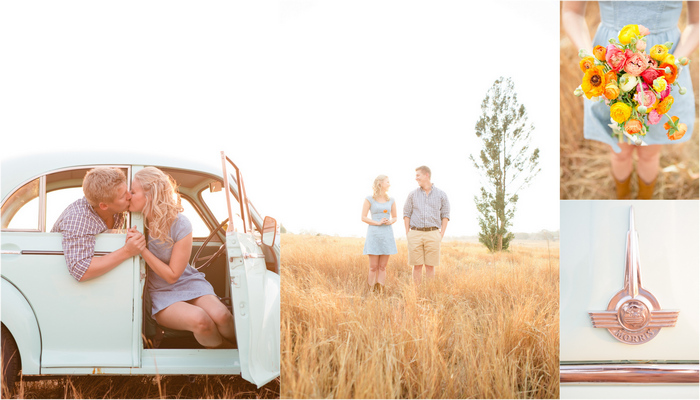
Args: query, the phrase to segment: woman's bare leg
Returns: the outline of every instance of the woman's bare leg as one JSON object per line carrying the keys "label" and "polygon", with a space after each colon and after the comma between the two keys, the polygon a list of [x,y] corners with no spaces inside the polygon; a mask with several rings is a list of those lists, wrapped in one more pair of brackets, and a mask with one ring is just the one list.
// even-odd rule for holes
{"label": "woman's bare leg", "polygon": [[210,316],[200,307],[184,302],[177,302],[158,312],[155,316],[156,321],[161,325],[172,329],[192,331],[198,343],[206,347],[215,347],[221,345],[223,340],[216,325]]}
{"label": "woman's bare leg", "polygon": [[639,178],[647,184],[651,184],[658,176],[659,168],[661,145],[648,145],[650,146],[638,147],[637,152],[638,157],[637,168],[637,174]]}
{"label": "woman's bare leg", "polygon": [[378,268],[377,277],[376,281],[382,285],[382,287],[385,283],[386,275],[386,268],[390,256],[388,255],[382,255],[378,256]]}
{"label": "woman's bare leg", "polygon": [[620,143],[621,153],[616,153],[611,150],[611,168],[614,179],[620,182],[624,181],[629,177],[632,172],[633,168],[632,154],[636,146],[625,143]]}
{"label": "woman's bare leg", "polygon": [[214,295],[206,295],[189,301],[190,303],[203,309],[215,324],[219,334],[234,344],[236,343],[235,327],[233,317],[227,307]]}
{"label": "woman's bare leg", "polygon": [[369,269],[368,278],[367,282],[370,288],[374,286],[378,279],[379,261],[380,255],[368,255],[369,259]]}

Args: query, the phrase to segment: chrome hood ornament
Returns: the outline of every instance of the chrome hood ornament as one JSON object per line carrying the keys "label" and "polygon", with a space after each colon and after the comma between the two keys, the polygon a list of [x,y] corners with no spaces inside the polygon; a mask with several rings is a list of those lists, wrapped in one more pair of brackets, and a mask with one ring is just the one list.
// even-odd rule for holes
{"label": "chrome hood ornament", "polygon": [[610,301],[606,311],[589,312],[594,328],[606,328],[618,340],[626,344],[636,345],[645,343],[654,338],[663,327],[674,327],[677,321],[679,311],[662,310],[656,298],[648,291],[642,287],[638,237],[634,223],[634,210],[630,206],[629,227],[626,242],[626,255],[624,285],[623,289],[614,295]]}

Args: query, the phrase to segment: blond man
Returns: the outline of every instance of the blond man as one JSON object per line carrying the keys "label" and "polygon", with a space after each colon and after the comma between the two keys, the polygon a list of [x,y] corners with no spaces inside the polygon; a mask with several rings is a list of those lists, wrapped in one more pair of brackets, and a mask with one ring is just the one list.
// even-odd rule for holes
{"label": "blond man", "polygon": [[404,208],[404,219],[408,245],[408,259],[409,265],[414,265],[413,276],[415,284],[420,284],[422,277],[422,269],[424,265],[426,278],[434,278],[434,267],[439,265],[441,240],[444,236],[450,216],[450,205],[446,194],[431,183],[431,170],[426,166],[421,166],[416,169],[416,181],[420,186],[408,195]]}
{"label": "blond man", "polygon": [[124,246],[117,250],[101,257],[94,257],[95,235],[113,229],[124,229],[126,225],[125,213],[128,209],[131,197],[124,172],[117,168],[98,167],[89,171],[84,178],[82,187],[85,197],[69,205],[59,217],[51,231],[61,232],[63,237],[62,244],[67,266],[70,273],[76,280],[83,281],[103,275],[128,259],[139,254],[146,246],[146,241],[142,234],[132,230]]}

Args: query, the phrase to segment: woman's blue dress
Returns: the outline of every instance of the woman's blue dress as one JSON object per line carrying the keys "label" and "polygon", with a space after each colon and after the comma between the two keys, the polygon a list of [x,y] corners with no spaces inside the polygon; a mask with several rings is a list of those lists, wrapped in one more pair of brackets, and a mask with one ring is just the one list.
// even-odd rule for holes
{"label": "woman's blue dress", "polygon": [[[398,253],[394,237],[392,225],[369,225],[368,227],[363,255],[389,255]],[[391,210],[394,200],[392,197],[386,203],[379,203],[371,196],[366,197],[370,204],[370,211],[373,221],[379,221],[383,218],[391,219]]]}
{"label": "woman's blue dress", "polygon": [[[682,2],[672,2],[658,1],[654,2],[640,1],[609,1],[599,2],[601,21],[594,38],[593,46],[600,45],[605,47],[609,44],[608,39],[613,38],[617,39],[619,31],[626,25],[633,24],[642,24],[650,30],[650,35],[646,35],[647,41],[646,54],[648,54],[652,46],[669,42],[674,43],[670,53],[673,54],[680,38],[680,32],[678,24],[682,8]],[[670,141],[663,126],[669,119],[664,115],[659,123],[652,125],[643,140],[648,144],[670,144],[679,143],[689,140],[692,135],[695,116],[694,92],[690,76],[690,70],[689,65],[683,67],[676,81],[687,90],[686,94],[680,95],[676,86],[672,88],[671,94],[675,100],[668,115],[679,117],[679,121],[688,125],[688,131],[681,139]],[[586,99],[584,103],[584,138],[600,141],[611,145],[615,152],[620,152],[617,138],[611,135],[609,107],[602,102],[593,102]]]}

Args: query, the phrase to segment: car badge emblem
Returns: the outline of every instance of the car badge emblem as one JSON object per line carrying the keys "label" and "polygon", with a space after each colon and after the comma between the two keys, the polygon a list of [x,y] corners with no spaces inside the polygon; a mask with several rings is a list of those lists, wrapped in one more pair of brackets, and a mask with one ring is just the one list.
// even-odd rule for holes
{"label": "car badge emblem", "polygon": [[656,337],[662,327],[674,327],[677,321],[679,311],[667,310],[662,310],[658,301],[650,292],[642,287],[641,270],[639,258],[639,248],[638,237],[634,223],[634,210],[630,206],[629,227],[626,242],[626,253],[624,287],[611,298],[606,311],[589,312],[594,328],[605,328],[618,340],[626,344],[639,345],[647,342]]}

